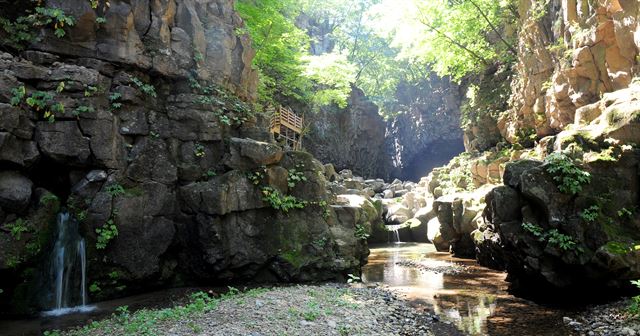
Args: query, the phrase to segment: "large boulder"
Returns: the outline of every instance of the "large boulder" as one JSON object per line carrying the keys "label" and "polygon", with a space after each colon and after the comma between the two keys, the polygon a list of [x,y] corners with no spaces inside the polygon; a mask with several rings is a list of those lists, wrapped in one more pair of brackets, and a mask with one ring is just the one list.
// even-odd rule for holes
{"label": "large boulder", "polygon": [[6,211],[17,213],[21,213],[29,204],[31,199],[33,184],[31,180],[19,173],[14,171],[0,171],[0,206]]}
{"label": "large boulder", "polygon": [[54,123],[43,122],[39,122],[37,126],[36,138],[39,148],[43,155],[61,164],[72,164],[79,165],[88,163],[91,152],[89,144],[90,140],[81,133],[77,123],[73,121],[59,121]]}
{"label": "large boulder", "polygon": [[250,139],[231,138],[231,154],[226,164],[233,169],[248,170],[254,169],[262,166],[266,166],[276,164],[282,160],[284,154],[281,148],[276,145],[264,142],[257,141]]}
{"label": "large boulder", "polygon": [[243,211],[262,208],[266,206],[257,187],[248,179],[246,175],[238,171],[232,171],[224,175],[214,178],[209,181],[189,184],[179,189],[179,193],[182,207],[187,213],[204,213],[210,215],[224,215],[233,212]]}

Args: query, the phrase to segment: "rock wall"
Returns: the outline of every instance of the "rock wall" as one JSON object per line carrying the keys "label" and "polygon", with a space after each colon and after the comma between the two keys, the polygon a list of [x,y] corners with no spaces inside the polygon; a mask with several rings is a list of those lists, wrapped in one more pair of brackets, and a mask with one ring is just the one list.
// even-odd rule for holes
{"label": "rock wall", "polygon": [[338,109],[334,107],[325,108],[318,112],[307,116],[310,126],[310,130],[304,141],[304,147],[321,161],[333,164],[338,170],[351,169],[357,174],[367,178],[388,177],[391,167],[390,162],[391,158],[386,149],[385,142],[385,122],[378,112],[378,107],[365,96],[361,89],[354,87],[348,101],[348,106],[344,109]]}
{"label": "rock wall", "polygon": [[[347,273],[357,273],[367,254],[366,242],[355,237],[356,225],[362,225],[359,206],[331,205],[335,199],[328,189],[323,166],[309,154],[285,151],[273,144],[263,117],[253,112],[239,97],[249,101],[255,94],[256,76],[250,65],[253,54],[247,37],[235,34],[243,24],[233,10],[233,1],[221,0],[189,1],[110,1],[110,7],[92,8],[87,0],[47,1],[45,5],[63,9],[77,21],[62,38],[54,37],[49,26],[38,32],[42,38],[20,52],[0,53],[0,248],[0,312],[24,313],[51,307],[49,284],[45,276],[56,231],[55,215],[63,207],[73,214],[87,243],[88,281],[92,301],[173,285],[185,285],[204,281],[208,284],[248,281],[306,281],[344,278]],[[98,16],[106,18],[104,23],[95,23]],[[289,177],[295,175],[298,182],[292,184]]]}
{"label": "rock wall", "polygon": [[398,104],[395,108],[398,115],[390,120],[387,125],[387,143],[393,156],[393,164],[396,169],[394,173],[399,179],[418,181],[421,176],[426,176],[433,168],[445,164],[455,156],[464,151],[463,133],[460,127],[460,107],[462,98],[460,92],[460,88],[446,79],[440,78],[433,74],[429,79],[415,86],[411,86],[401,83],[397,89]]}
{"label": "rock wall", "polygon": [[[512,110],[503,116],[498,125],[503,136],[512,143],[517,142],[520,132],[535,134],[539,138],[557,133],[576,120],[577,112],[600,99],[604,93],[627,88],[638,71],[638,56],[640,45],[638,20],[640,16],[638,1],[617,0],[587,1],[580,0],[550,1],[546,7],[540,8],[538,0],[522,0],[519,4],[521,23],[518,51],[517,77],[513,84]],[[594,120],[588,114],[586,122]]]}

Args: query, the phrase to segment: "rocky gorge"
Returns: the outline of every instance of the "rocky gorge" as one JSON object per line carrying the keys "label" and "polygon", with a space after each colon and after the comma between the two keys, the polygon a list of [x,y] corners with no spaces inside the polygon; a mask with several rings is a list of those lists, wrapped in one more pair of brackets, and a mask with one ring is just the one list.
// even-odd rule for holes
{"label": "rocky gorge", "polygon": [[[410,242],[431,244],[437,252],[459,258],[444,265],[388,259],[394,272],[400,267],[454,278],[460,274],[485,281],[479,274],[467,274],[478,265],[505,273],[510,293],[541,303],[600,303],[636,293],[632,281],[640,279],[640,153],[639,6],[637,1],[515,0],[517,34],[513,67],[493,63],[482,73],[459,82],[433,74],[417,85],[400,82],[395,89],[397,113],[385,120],[380,109],[364,91],[352,84],[343,109],[331,104],[307,115],[302,151],[292,151],[278,144],[270,131],[269,115],[256,106],[259,73],[253,63],[257,50],[231,0],[113,1],[44,1],[47,7],[63,10],[47,22],[47,10],[36,11],[28,42],[10,31],[2,20],[0,63],[0,317],[9,318],[78,305],[174,287],[284,285],[270,290],[245,290],[238,300],[224,301],[239,290],[197,293],[185,306],[203,313],[188,321],[161,315],[163,334],[198,334],[201,328],[248,332],[343,335],[355,330],[375,334],[459,334],[435,314],[418,312],[378,283],[353,284],[363,280],[371,244]],[[566,310],[565,326],[580,335],[640,334],[632,309],[637,297],[582,311]],[[135,321],[128,311],[120,311],[98,327],[98,334],[127,334],[122,321]],[[241,320],[219,322],[231,315],[247,316],[264,308],[270,311],[250,328]],[[334,42],[322,40],[313,44],[318,53],[330,51]],[[304,301],[307,311],[292,311],[288,299]],[[20,9],[4,15],[19,29]],[[481,87],[475,96],[465,92],[476,79]],[[492,100],[490,108],[477,108],[482,99]],[[277,316],[282,324],[269,325],[269,316]],[[288,283],[324,283],[288,288]],[[3,9],[20,1],[0,0]],[[478,260],[465,267],[461,258]],[[489,299],[486,310],[497,309]]]}

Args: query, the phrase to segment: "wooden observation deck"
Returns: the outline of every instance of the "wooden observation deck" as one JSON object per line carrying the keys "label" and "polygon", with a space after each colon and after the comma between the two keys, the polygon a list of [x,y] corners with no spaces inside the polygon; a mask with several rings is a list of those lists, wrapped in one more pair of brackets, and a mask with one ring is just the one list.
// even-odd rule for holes
{"label": "wooden observation deck", "polygon": [[283,142],[293,150],[300,150],[302,147],[303,118],[295,114],[290,108],[278,106],[280,107],[270,107],[266,110],[272,115],[270,123],[270,130],[278,142]]}

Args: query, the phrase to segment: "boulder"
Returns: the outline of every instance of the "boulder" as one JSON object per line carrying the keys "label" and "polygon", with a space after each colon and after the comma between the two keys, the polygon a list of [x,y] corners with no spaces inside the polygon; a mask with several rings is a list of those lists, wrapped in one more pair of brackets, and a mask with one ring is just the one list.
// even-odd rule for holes
{"label": "boulder", "polygon": [[363,190],[364,188],[364,183],[358,180],[354,179],[345,179],[343,182],[344,186],[348,189]]}
{"label": "boulder", "polygon": [[392,199],[394,196],[394,192],[391,190],[384,190],[382,194],[383,194],[383,198],[388,199]]}
{"label": "boulder", "polygon": [[81,133],[77,122],[73,121],[58,121],[54,123],[44,122],[38,122],[37,126],[36,139],[39,149],[44,156],[50,158],[59,163],[66,165],[70,164],[75,165],[87,164],[91,153],[89,144],[90,140]]}
{"label": "boulder", "polygon": [[338,180],[339,176],[337,173],[333,164],[325,164],[324,166],[324,170],[325,178],[330,182],[334,182]]}
{"label": "boulder", "polygon": [[520,160],[516,161],[513,161],[506,164],[504,173],[503,178],[503,183],[508,186],[518,189],[520,185],[521,178],[524,172],[533,168],[538,167],[542,165],[542,161],[530,160]]}
{"label": "boulder", "polygon": [[206,182],[191,183],[179,189],[180,200],[183,211],[190,213],[204,213],[210,215],[224,215],[233,212],[264,208],[266,205],[262,199],[262,195],[257,186],[250,181],[245,174],[239,171],[232,171],[221,176],[216,177]]}
{"label": "boulder", "polygon": [[28,206],[31,199],[33,184],[28,178],[17,172],[13,171],[0,171],[0,205],[4,210],[15,213],[21,213]]}
{"label": "boulder", "polygon": [[282,160],[284,154],[281,148],[276,145],[257,141],[250,139],[231,138],[230,145],[231,154],[229,158],[226,162],[226,165],[233,169],[248,170],[254,169],[263,166],[267,166],[276,164]]}
{"label": "boulder", "polygon": [[397,203],[392,203],[386,206],[386,212],[385,221],[387,225],[399,225],[404,223],[413,217],[412,211],[401,204]]}

